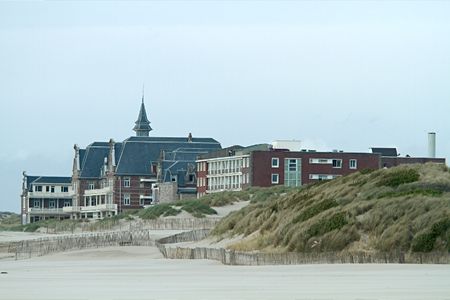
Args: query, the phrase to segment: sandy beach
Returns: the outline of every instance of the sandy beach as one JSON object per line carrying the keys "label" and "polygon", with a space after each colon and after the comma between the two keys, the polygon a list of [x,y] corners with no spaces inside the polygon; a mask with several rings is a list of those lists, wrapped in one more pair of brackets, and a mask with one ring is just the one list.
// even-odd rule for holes
{"label": "sandy beach", "polygon": [[0,283],[1,299],[156,299],[318,299],[435,299],[450,300],[450,267],[446,265],[307,265],[285,266],[225,266],[215,261],[201,260],[165,260],[155,247],[110,247],[106,248],[68,252],[25,260],[13,261],[0,261],[0,271],[8,274],[0,274]]}

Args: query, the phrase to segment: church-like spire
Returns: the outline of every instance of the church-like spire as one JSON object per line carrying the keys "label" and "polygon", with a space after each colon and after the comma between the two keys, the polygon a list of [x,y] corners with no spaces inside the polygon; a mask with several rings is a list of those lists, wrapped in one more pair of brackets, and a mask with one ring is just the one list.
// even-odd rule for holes
{"label": "church-like spire", "polygon": [[147,116],[144,103],[144,91],[143,89],[142,97],[142,101],[137,121],[134,123],[136,124],[133,129],[136,133],[136,136],[149,136],[149,132],[153,129],[150,127],[150,123],[147,117]]}

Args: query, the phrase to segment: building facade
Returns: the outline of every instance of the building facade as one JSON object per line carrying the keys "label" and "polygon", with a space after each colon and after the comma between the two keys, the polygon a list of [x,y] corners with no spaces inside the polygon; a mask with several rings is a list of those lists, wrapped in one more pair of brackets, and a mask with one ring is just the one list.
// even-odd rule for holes
{"label": "building facade", "polygon": [[136,135],[121,142],[116,142],[112,139],[107,142],[95,142],[82,149],[75,144],[72,179],[74,194],[70,215],[72,219],[85,218],[99,219],[112,216],[127,209],[137,209],[153,203],[174,201],[184,198],[195,198],[197,191],[196,160],[197,156],[221,149],[220,143],[211,138],[196,138],[190,134],[185,137],[154,137],[148,136],[151,130],[143,101],[134,128]]}
{"label": "building facade", "polygon": [[329,180],[367,169],[379,169],[385,167],[390,167],[402,164],[434,162],[445,164],[445,158],[427,158],[397,157],[395,149],[395,156],[387,156],[389,152],[372,151],[374,153],[363,153],[336,151],[329,152],[303,151],[291,151],[284,149],[275,149],[267,145],[266,149],[245,148],[241,147],[235,151],[220,151],[201,156],[197,159],[198,179],[198,198],[206,194],[224,191],[238,191],[250,186],[267,187],[278,185],[282,185],[295,187],[323,180]]}
{"label": "building facade", "polygon": [[[98,219],[113,216],[127,209],[138,209],[157,202],[170,202],[185,198],[195,198],[197,193],[196,158],[201,155],[221,149],[220,143],[211,138],[198,138],[189,133],[186,137],[153,137],[149,134],[151,130],[144,103],[143,98],[137,120],[133,129],[137,134],[121,142],[115,142],[112,138],[107,142],[93,142],[84,149],[74,144],[74,155],[72,171],[72,176],[61,179],[61,186],[46,177],[35,177],[25,176],[22,196],[24,223],[29,223],[47,218]],[[35,190],[35,183],[38,189],[41,184],[46,192]],[[59,192],[60,188],[64,190],[63,198]],[[45,190],[48,185],[49,192]],[[56,202],[51,201],[52,196]]]}
{"label": "building facade", "polygon": [[26,224],[42,220],[53,219],[66,219],[70,217],[66,210],[67,208],[72,206],[72,200],[73,192],[71,182],[71,177],[30,176],[23,172],[23,178],[21,200],[21,212],[22,224]]}

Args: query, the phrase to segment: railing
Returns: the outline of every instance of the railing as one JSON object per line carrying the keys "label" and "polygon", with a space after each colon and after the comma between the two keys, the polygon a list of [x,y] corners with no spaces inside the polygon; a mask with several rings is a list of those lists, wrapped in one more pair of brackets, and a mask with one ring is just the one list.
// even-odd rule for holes
{"label": "railing", "polygon": [[69,206],[67,207],[63,207],[63,211],[66,213],[74,212],[78,212],[80,211],[80,207],[76,206]]}
{"label": "railing", "polygon": [[108,193],[112,193],[112,188],[110,187],[107,187],[99,189],[85,190],[84,195],[85,196],[107,195]]}
{"label": "railing", "polygon": [[71,198],[74,194],[75,193],[71,191],[69,192],[63,192],[65,193],[59,192],[30,192],[29,194],[29,198]]}
{"label": "railing", "polygon": [[117,210],[117,204],[98,204],[100,205],[90,206],[81,206],[80,209],[81,212],[104,211],[108,211]]}
{"label": "railing", "polygon": [[38,214],[60,214],[65,213],[64,209],[62,208],[40,208],[32,207],[34,208],[29,208],[28,211],[29,213]]}

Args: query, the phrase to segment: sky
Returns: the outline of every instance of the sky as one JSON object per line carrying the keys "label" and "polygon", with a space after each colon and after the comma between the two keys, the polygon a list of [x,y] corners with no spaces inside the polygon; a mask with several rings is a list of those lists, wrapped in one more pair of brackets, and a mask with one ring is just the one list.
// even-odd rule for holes
{"label": "sky", "polygon": [[437,132],[437,156],[450,159],[450,126],[448,119],[450,108],[450,1],[224,1],[68,1],[0,2],[0,180],[2,188],[0,211],[20,211],[22,170],[30,175],[71,176],[74,143],[83,148],[94,141],[123,140],[135,134],[132,130],[139,111],[143,85],[145,85],[145,103],[154,136],[175,136],[214,137],[224,146],[269,143],[276,139],[302,140],[304,148],[320,150],[368,151],[373,146],[397,147],[402,155],[427,157],[427,132]]}

